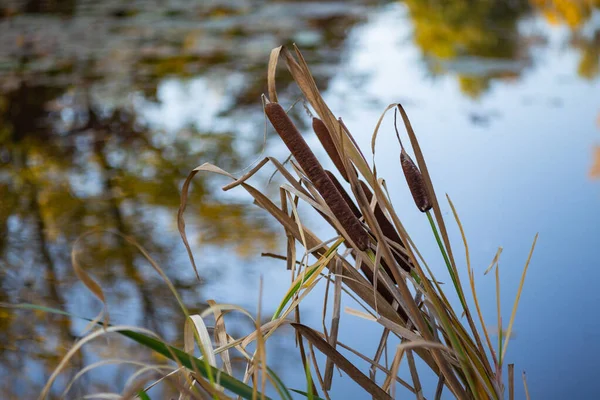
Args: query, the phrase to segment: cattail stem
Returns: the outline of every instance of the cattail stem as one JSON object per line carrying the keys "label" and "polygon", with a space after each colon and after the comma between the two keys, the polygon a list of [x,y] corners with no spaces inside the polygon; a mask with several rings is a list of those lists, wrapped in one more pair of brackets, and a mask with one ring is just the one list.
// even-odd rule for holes
{"label": "cattail stem", "polygon": [[286,145],[324,200],[349,237],[361,251],[365,251],[369,246],[370,238],[358,219],[353,213],[324,170],[312,151],[283,108],[277,103],[268,103],[265,107],[265,111],[271,123]]}
{"label": "cattail stem", "polygon": [[459,286],[453,270],[450,263],[447,253],[444,247],[433,218],[428,210],[426,213],[429,221],[437,243],[443,256],[445,262],[454,285],[464,309],[466,310],[466,304],[464,298],[461,294],[463,292],[459,288]]}

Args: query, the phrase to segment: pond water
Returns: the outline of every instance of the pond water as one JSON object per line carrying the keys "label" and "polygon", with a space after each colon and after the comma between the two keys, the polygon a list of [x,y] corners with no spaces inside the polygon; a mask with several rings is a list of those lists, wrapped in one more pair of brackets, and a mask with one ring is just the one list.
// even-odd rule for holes
{"label": "pond water", "polygon": [[[184,318],[172,294],[141,253],[115,231],[135,239],[165,271],[193,313],[205,309],[209,299],[255,310],[263,277],[262,315],[272,314],[290,282],[282,261],[260,257],[261,252],[286,253],[281,231],[241,190],[222,193],[223,179],[199,174],[194,180],[186,214],[187,229],[202,279],[198,283],[177,230],[176,216],[182,182],[192,168],[208,161],[237,174],[265,153],[283,160],[288,154],[271,130],[265,134],[260,95],[266,91],[266,65],[271,48],[295,42],[302,50],[329,105],[343,119],[363,149],[368,151],[375,122],[389,103],[403,102],[419,137],[439,197],[448,192],[460,214],[466,232],[486,320],[495,321],[495,282],[483,273],[500,245],[505,249],[501,257],[502,307],[507,322],[523,267],[536,232],[540,235],[521,300],[507,359],[527,374],[530,393],[533,399],[594,398],[600,344],[598,340],[600,295],[595,285],[600,278],[600,72],[600,2],[593,0],[577,2],[527,0],[471,2],[467,0],[339,1],[301,3],[252,0],[199,2],[190,0],[117,2],[8,0],[0,5],[0,302],[35,303],[63,309],[79,315],[95,316],[102,307],[73,273],[71,254],[75,246],[77,259],[104,288],[112,322],[148,327],[175,344],[182,344]],[[7,398],[34,398],[86,324],[69,318],[1,308],[0,313],[0,387]],[[436,272],[446,277],[426,221],[416,210],[398,170],[399,149],[389,115],[377,141],[376,164],[406,227]],[[51,395],[58,399],[74,372],[101,359],[123,358],[156,361],[137,346],[113,336],[84,346],[55,384]],[[305,387],[294,343],[285,329],[270,342],[269,361],[290,387]],[[68,392],[67,399],[95,392],[120,391],[133,370],[130,366],[104,366],[88,373]],[[372,355],[381,332],[374,324],[343,314],[340,340]],[[303,319],[309,325],[321,327],[322,286],[305,300]],[[277,86],[284,104],[291,105],[300,94],[282,68]],[[346,379],[335,380],[332,397],[364,398],[359,388]],[[317,144],[301,106],[294,115],[310,143]],[[265,192],[278,197],[276,184],[267,184],[270,172],[255,181]],[[242,319],[227,326],[234,336],[253,329]],[[449,224],[455,249],[462,249],[458,228]],[[153,398],[169,398],[168,388],[152,390]],[[425,382],[426,396],[432,399],[436,381]],[[452,221],[449,205],[441,203],[444,214]],[[464,268],[464,254],[457,250],[457,263]],[[517,383],[517,398],[525,398],[521,382]]]}

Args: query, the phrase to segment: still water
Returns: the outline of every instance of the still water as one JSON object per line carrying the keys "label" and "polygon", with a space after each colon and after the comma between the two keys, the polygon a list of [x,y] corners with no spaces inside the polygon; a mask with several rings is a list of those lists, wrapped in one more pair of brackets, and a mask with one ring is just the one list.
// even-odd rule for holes
{"label": "still water", "polygon": [[[501,264],[504,319],[508,318],[524,262],[536,231],[541,234],[527,279],[508,356],[518,372],[526,370],[533,399],[594,398],[600,353],[597,281],[600,277],[600,147],[600,14],[598,1],[369,1],[291,2],[241,1],[136,1],[127,6],[118,1],[7,1],[0,4],[0,302],[30,302],[59,308],[93,317],[102,307],[74,276],[70,257],[76,240],[90,231],[77,245],[79,262],[103,285],[113,322],[147,327],[180,346],[184,321],[173,296],[136,248],[109,232],[120,232],[136,239],[165,270],[192,311],[204,310],[208,299],[256,309],[260,276],[264,277],[263,315],[273,312],[290,278],[282,262],[259,257],[261,252],[285,252],[280,229],[241,192],[223,193],[219,187],[226,182],[206,175],[195,177],[186,215],[187,228],[203,279],[198,283],[180,240],[175,221],[181,184],[191,169],[206,161],[238,173],[265,153],[285,160],[286,150],[270,131],[265,138],[259,95],[266,91],[266,64],[270,48],[294,41],[303,51],[334,114],[342,116],[363,149],[369,149],[373,127],[387,103],[403,102],[418,134],[439,196],[448,193],[456,204],[467,234],[486,319],[495,321],[494,281],[482,274],[500,245],[504,248]],[[86,324],[66,318],[0,309],[0,386],[6,398],[33,398]],[[394,204],[423,254],[431,254],[430,266],[442,268],[426,222],[415,209],[398,171],[398,147],[388,118],[377,145],[376,162],[380,175],[386,177]],[[57,399],[75,372],[101,358],[153,359],[137,346],[113,337],[88,344],[72,361],[52,392]],[[101,367],[83,376],[66,397],[121,390],[133,368]],[[304,388],[295,347],[284,331],[271,342],[269,362],[291,387]],[[349,315],[342,315],[341,340],[370,354],[376,349],[379,328]],[[307,298],[303,319],[317,328],[321,322],[321,289]],[[277,88],[289,106],[300,95],[282,69]],[[360,389],[340,378],[334,380],[333,397],[360,398]],[[299,106],[296,116],[310,143],[317,143]],[[234,336],[253,329],[245,320],[228,326]],[[278,193],[266,175],[255,182],[267,192]],[[458,230],[450,223],[455,248],[461,250]],[[153,391],[154,398],[168,398],[170,392]],[[524,398],[521,382],[517,383],[517,398]],[[441,205],[450,222],[449,206]]]}

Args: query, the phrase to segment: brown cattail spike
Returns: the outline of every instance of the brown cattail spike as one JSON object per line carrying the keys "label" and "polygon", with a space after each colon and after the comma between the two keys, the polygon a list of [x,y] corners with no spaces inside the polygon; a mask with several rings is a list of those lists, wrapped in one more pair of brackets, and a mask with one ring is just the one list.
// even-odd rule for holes
{"label": "brown cattail spike", "polygon": [[360,222],[350,209],[348,205],[329,178],[304,139],[280,104],[276,103],[268,103],[265,107],[265,111],[271,123],[317,190],[323,198],[340,224],[344,229],[350,238],[361,251],[365,251],[369,246],[370,238]]}
{"label": "brown cattail spike", "polygon": [[314,131],[322,145],[326,151],[328,155],[344,179],[348,182],[348,177],[344,165],[336,148],[332,137],[330,133],[325,124],[321,120],[317,118],[313,118],[312,122],[312,126]]}
{"label": "brown cattail spike", "polygon": [[357,218],[361,218],[362,216],[361,212],[341,184],[335,176],[331,171],[325,170],[326,173],[338,191],[344,199],[352,212]]}
{"label": "brown cattail spike", "polygon": [[400,158],[402,168],[410,190],[416,205],[420,211],[425,212],[432,208],[432,205],[428,195],[427,189],[421,173],[413,161],[402,147]]}

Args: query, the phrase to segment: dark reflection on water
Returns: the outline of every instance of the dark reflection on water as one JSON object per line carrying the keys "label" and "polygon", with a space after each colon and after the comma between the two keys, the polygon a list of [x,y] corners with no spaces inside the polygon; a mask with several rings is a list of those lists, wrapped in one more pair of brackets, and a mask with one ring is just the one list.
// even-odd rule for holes
{"label": "dark reflection on water", "polygon": [[[228,170],[238,170],[254,159],[264,144],[237,136],[236,126],[261,127],[260,96],[265,90],[266,60],[270,49],[282,43],[297,42],[312,67],[323,91],[353,45],[345,42],[349,31],[381,6],[382,1],[341,1],[305,3],[250,1],[137,1],[128,6],[116,1],[30,1],[9,1],[0,6],[0,269],[0,302],[34,302],[88,315],[98,306],[73,276],[70,255],[75,240],[90,230],[97,231],[80,242],[79,260],[108,290],[109,303],[118,322],[143,325],[172,340],[179,339],[183,318],[166,286],[151,273],[143,256],[130,244],[110,231],[134,237],[165,269],[193,311],[202,307],[201,285],[196,283],[188,265],[172,261],[181,259],[182,249],[174,223],[182,179],[203,159]],[[600,32],[581,30],[598,2],[525,1],[405,0],[407,18],[414,26],[413,42],[422,54],[424,71],[433,76],[455,75],[465,96],[483,96],[492,82],[509,82],[519,78],[527,69],[535,68],[531,53],[545,42],[543,35],[520,27],[538,15],[570,28],[564,43],[580,51],[579,76],[591,80],[599,74]],[[80,332],[67,318],[0,310],[0,362],[3,390],[8,397],[23,398],[34,395]],[[188,206],[188,221],[200,234],[193,244],[235,251],[240,258],[274,246],[279,232],[253,205],[227,198],[207,178],[199,177],[193,181],[193,201]],[[203,78],[221,87],[225,98],[202,125],[187,121],[155,121],[148,111],[160,106],[159,88],[167,81],[188,82]],[[70,374],[102,355],[124,351],[120,349],[88,348],[70,364]],[[81,383],[82,393],[96,388],[115,389],[113,375],[92,374]],[[298,96],[284,73],[278,91]],[[175,122],[176,129],[166,128],[163,122]],[[475,124],[482,118],[469,116]]]}

